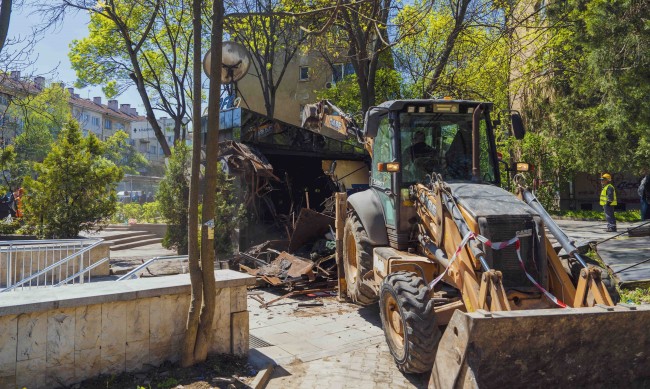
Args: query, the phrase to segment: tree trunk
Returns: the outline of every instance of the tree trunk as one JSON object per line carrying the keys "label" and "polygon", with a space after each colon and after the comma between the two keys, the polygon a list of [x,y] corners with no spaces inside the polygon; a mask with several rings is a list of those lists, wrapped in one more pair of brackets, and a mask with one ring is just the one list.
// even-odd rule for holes
{"label": "tree trunk", "polygon": [[208,349],[213,336],[212,325],[214,317],[216,294],[214,270],[215,255],[214,246],[214,235],[210,237],[206,222],[216,220],[215,209],[216,181],[217,176],[216,171],[218,161],[219,123],[221,83],[220,77],[222,65],[223,8],[223,0],[213,1],[212,29],[211,38],[211,72],[208,105],[205,182],[204,190],[202,216],[203,223],[201,227],[201,267],[203,275],[203,303],[200,316],[197,337],[194,352],[195,361],[204,361],[207,357]]}
{"label": "tree trunk", "polygon": [[0,0],[1,4],[0,5],[0,52],[2,52],[8,33],[12,8],[12,0]]}
{"label": "tree trunk", "polygon": [[421,97],[426,99],[431,97],[431,95],[435,90],[437,88],[439,79],[443,72],[448,62],[450,56],[455,46],[455,42],[462,31],[466,28],[465,23],[465,18],[468,6],[469,6],[470,0],[460,0],[459,8],[455,17],[455,22],[453,30],[447,38],[445,43],[445,47],[438,63],[437,63],[430,81],[426,89],[425,95]]}
{"label": "tree trunk", "polygon": [[[213,2],[212,9],[212,33],[210,39],[210,50],[212,54],[210,68],[210,90],[208,94],[208,119],[206,149],[206,164],[203,195],[203,207],[201,231],[201,293],[193,283],[192,288],[193,294],[202,293],[202,304],[198,322],[195,327],[189,327],[190,319],[196,320],[192,315],[188,317],[188,326],[185,344],[188,354],[183,356],[183,364],[202,362],[207,358],[210,344],[212,340],[212,323],[214,319],[216,292],[214,273],[214,263],[215,259],[214,246],[214,225],[209,226],[217,217],[215,213],[215,199],[217,178],[216,170],[219,153],[219,96],[221,92],[221,41],[223,34],[223,0]],[[200,127],[194,130],[195,135],[200,132]],[[188,355],[192,347],[192,357]],[[193,343],[191,338],[194,334],[195,338]],[[189,313],[196,315],[195,310]],[[201,120],[194,122],[196,126]],[[200,81],[200,76],[195,78]],[[193,111],[197,115],[195,107]]]}
{"label": "tree trunk", "polygon": [[182,351],[181,364],[184,368],[195,364],[194,351],[199,324],[200,311],[203,299],[203,277],[199,263],[200,254],[198,243],[198,212],[200,180],[201,148],[201,86],[202,66],[201,43],[201,18],[202,0],[193,0],[193,33],[194,39],[193,62],[193,93],[192,116],[194,124],[190,189],[188,212],[188,258],[191,283],[191,298],[185,336]]}

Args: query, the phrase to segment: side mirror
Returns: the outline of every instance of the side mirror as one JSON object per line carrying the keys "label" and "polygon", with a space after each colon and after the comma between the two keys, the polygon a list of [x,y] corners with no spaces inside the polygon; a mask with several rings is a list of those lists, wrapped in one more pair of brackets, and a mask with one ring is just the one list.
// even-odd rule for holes
{"label": "side mirror", "polygon": [[515,112],[511,114],[511,122],[513,133],[516,139],[519,140],[523,139],[525,135],[525,129],[523,123],[523,121],[520,114],[516,112]]}

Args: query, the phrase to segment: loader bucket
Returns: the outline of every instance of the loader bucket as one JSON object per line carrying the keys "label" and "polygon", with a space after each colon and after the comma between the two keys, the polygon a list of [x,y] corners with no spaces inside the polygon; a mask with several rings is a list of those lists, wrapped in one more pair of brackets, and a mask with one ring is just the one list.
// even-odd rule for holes
{"label": "loader bucket", "polygon": [[650,306],[620,306],[606,307],[529,310],[502,312],[481,311],[469,313],[455,312],[440,341],[429,385],[430,388],[516,388],[520,387],[569,388],[583,387],[604,388],[622,387],[629,388],[650,387]]}

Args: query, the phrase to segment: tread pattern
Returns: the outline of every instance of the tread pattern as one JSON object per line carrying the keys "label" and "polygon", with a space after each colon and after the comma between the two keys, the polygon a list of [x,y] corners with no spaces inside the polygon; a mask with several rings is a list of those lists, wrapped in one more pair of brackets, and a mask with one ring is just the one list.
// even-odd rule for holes
{"label": "tread pattern", "polygon": [[377,302],[378,298],[377,291],[366,281],[364,281],[364,275],[372,270],[372,246],[369,242],[368,236],[356,213],[352,213],[346,220],[344,232],[344,245],[343,252],[347,254],[347,238],[349,232],[353,235],[356,247],[356,257],[357,267],[356,282],[352,282],[352,276],[349,271],[348,260],[344,261],[346,282],[348,295],[354,302],[364,305],[369,305]]}
{"label": "tread pattern", "polygon": [[[388,275],[383,281],[380,294],[382,301],[380,305],[381,311],[382,324],[390,350],[400,370],[405,373],[423,373],[431,370],[435,360],[436,352],[441,335],[435,319],[434,304],[424,280],[415,273],[404,271],[400,271]],[[397,302],[403,322],[404,330],[404,350],[396,350],[388,333],[388,325],[383,300],[387,294],[392,294]]]}

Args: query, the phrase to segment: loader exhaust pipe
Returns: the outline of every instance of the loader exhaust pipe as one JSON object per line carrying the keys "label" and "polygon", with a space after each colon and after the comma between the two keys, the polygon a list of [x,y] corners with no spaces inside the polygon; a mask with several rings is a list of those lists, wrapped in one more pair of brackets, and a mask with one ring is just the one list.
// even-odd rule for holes
{"label": "loader exhaust pipe", "polygon": [[526,189],[520,186],[519,189],[525,202],[539,214],[548,229],[562,247],[569,255],[573,255],[583,267],[587,268],[587,264],[580,255],[577,248],[572,244],[569,238],[555,222],[540,203],[534,194]]}
{"label": "loader exhaust pipe", "polygon": [[479,182],[481,177],[480,172],[480,118],[484,111],[483,104],[479,104],[475,109],[473,113],[472,124],[472,182]]}

